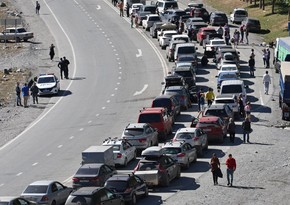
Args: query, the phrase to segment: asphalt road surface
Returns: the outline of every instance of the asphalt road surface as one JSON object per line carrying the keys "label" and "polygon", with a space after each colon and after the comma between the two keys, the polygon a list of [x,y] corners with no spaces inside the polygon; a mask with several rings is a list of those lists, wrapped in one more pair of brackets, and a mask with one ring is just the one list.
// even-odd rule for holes
{"label": "asphalt road surface", "polygon": [[[31,126],[15,139],[0,149],[0,162],[1,166],[0,183],[0,195],[18,195],[30,183],[37,180],[48,179],[57,180],[67,185],[71,185],[71,177],[79,167],[81,159],[81,151],[92,145],[100,145],[106,137],[119,137],[124,127],[130,122],[136,122],[139,110],[143,107],[150,106],[153,98],[160,94],[163,77],[174,64],[166,61],[165,52],[160,49],[156,39],[151,39],[148,32],[141,29],[131,29],[129,19],[119,17],[117,8],[112,6],[110,1],[76,0],[66,0],[62,1],[42,1],[41,16],[54,36],[61,56],[65,55],[70,61],[70,72],[71,80],[61,81],[62,95],[51,100],[50,105],[43,113]],[[261,48],[257,45],[261,43],[258,37],[250,34],[251,45],[242,45],[238,47],[242,59],[241,76],[249,87],[248,92],[249,98],[253,105],[253,118],[256,124],[265,125],[274,103],[271,95],[263,95],[262,77],[264,70],[262,63]],[[209,175],[209,161],[213,152],[218,153],[219,158],[224,156],[232,146],[227,140],[223,145],[211,145],[207,153],[187,170],[182,172],[181,179],[172,181],[169,187],[158,187],[151,191],[149,197],[139,201],[138,204],[160,204],[178,199],[178,194],[185,190],[189,192],[197,189],[201,186],[197,181],[200,177]],[[198,87],[216,87],[216,81],[215,76],[217,71],[211,62],[207,68],[199,68],[197,82]],[[194,105],[191,109],[183,113],[177,120],[174,130],[183,127],[189,126],[192,115],[196,115],[196,106]],[[257,70],[255,78],[249,78],[247,63],[251,47],[255,49]],[[129,172],[135,167],[137,160],[120,170],[121,174]],[[236,146],[241,144],[241,140],[237,140]],[[275,91],[275,87],[271,86],[270,90]],[[203,52],[200,46],[197,51]],[[182,0],[183,6],[187,3]],[[241,138],[241,133],[236,136]]]}

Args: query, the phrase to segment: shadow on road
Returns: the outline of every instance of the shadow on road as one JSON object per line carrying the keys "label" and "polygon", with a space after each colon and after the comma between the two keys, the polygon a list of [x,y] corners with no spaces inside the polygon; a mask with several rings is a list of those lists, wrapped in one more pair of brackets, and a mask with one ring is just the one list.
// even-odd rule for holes
{"label": "shadow on road", "polygon": [[206,78],[202,77],[196,77],[196,82],[207,82],[210,81]]}
{"label": "shadow on road", "polygon": [[73,77],[75,78],[70,78],[70,80],[83,80],[87,78],[84,77]]}
{"label": "shadow on road", "polygon": [[262,187],[258,187],[244,186],[237,186],[233,185],[232,187],[224,185],[220,185],[218,186],[231,188],[242,189],[253,189],[251,190],[260,189],[266,189]]}

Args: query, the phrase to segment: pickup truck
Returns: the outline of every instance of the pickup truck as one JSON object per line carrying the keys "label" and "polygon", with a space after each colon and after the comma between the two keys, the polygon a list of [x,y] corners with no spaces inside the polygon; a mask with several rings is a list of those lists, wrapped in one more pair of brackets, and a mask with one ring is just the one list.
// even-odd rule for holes
{"label": "pickup truck", "polygon": [[34,34],[31,32],[26,31],[26,29],[22,27],[14,27],[10,28],[7,28],[3,31],[0,34],[0,41],[6,41],[15,40],[16,42],[25,41],[25,42],[34,37]]}

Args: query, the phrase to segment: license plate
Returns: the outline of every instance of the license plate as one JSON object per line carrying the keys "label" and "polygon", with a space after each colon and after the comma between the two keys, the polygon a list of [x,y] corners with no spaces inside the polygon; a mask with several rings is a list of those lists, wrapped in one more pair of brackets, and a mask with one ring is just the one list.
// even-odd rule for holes
{"label": "license plate", "polygon": [[49,92],[49,90],[43,90],[43,92]]}
{"label": "license plate", "polygon": [[89,180],[80,180],[80,182],[89,182]]}

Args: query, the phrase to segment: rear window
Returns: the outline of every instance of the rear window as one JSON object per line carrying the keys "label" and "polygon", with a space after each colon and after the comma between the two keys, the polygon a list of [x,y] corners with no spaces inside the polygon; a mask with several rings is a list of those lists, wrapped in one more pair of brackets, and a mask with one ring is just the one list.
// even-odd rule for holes
{"label": "rear window", "polygon": [[186,78],[190,77],[194,77],[193,76],[192,72],[188,71],[176,71],[174,72],[181,76]]}
{"label": "rear window", "polygon": [[221,14],[219,13],[215,15],[218,17],[221,17],[225,19],[228,17],[224,14]]}
{"label": "rear window", "polygon": [[203,114],[206,116],[214,116],[223,117],[227,117],[227,115],[225,111],[226,110],[208,110]]}
{"label": "rear window", "polygon": [[180,139],[185,140],[191,139],[195,137],[195,133],[179,133],[178,135],[177,133],[176,139]]}
{"label": "rear window", "polygon": [[173,7],[174,8],[178,8],[178,6],[177,2],[165,2],[165,8],[167,9]]}
{"label": "rear window", "polygon": [[126,190],[127,186],[127,181],[107,181],[106,183],[106,187],[110,189],[112,189],[117,192],[122,192]]}
{"label": "rear window", "polygon": [[25,189],[24,193],[40,193],[38,194],[43,193],[47,193],[48,186],[46,185],[30,185]]}
{"label": "rear window", "polygon": [[215,103],[220,104],[230,104],[235,103],[235,100],[231,99],[223,99],[219,100],[215,100]]}
{"label": "rear window", "polygon": [[153,17],[149,17],[149,21],[159,21],[161,19],[159,17],[155,16]]}
{"label": "rear window", "polygon": [[192,54],[196,52],[195,49],[195,47],[193,46],[187,46],[185,47],[179,47],[178,50],[178,54]]}
{"label": "rear window", "polygon": [[153,101],[152,107],[162,107],[171,108],[171,103],[170,99],[157,99]]}
{"label": "rear window", "polygon": [[209,127],[218,127],[218,123],[216,122],[198,122],[196,127],[202,128]]}
{"label": "rear window", "polygon": [[169,147],[167,148],[163,148],[165,154],[177,154],[181,152],[181,148]]}
{"label": "rear window", "polygon": [[90,205],[91,203],[91,198],[88,196],[69,196],[69,197],[65,203],[67,205]]}
{"label": "rear window", "polygon": [[260,25],[260,22],[258,20],[250,19],[249,18],[248,23],[256,25]]}
{"label": "rear window", "polygon": [[54,77],[41,77],[43,78],[38,78],[38,82],[39,84],[44,83],[51,83],[55,82],[55,81]]}
{"label": "rear window", "polygon": [[239,16],[237,15],[243,16],[247,16],[247,12],[243,10],[238,10],[236,11],[235,12],[235,16]]}
{"label": "rear window", "polygon": [[161,121],[161,117],[160,114],[140,114],[139,119],[139,123],[152,123],[159,122]]}
{"label": "rear window", "polygon": [[240,85],[224,85],[226,86],[222,86],[221,93],[225,93],[223,94],[230,93],[242,93],[242,86]]}
{"label": "rear window", "polygon": [[126,129],[124,133],[125,135],[129,136],[142,135],[144,131],[144,129],[142,128],[134,128],[132,129]]}
{"label": "rear window", "polygon": [[80,168],[76,173],[76,174],[81,175],[97,175],[95,174],[99,172],[99,168]]}
{"label": "rear window", "polygon": [[154,170],[158,170],[158,164],[160,163],[156,162],[140,162],[140,163],[138,167],[138,171]]}

